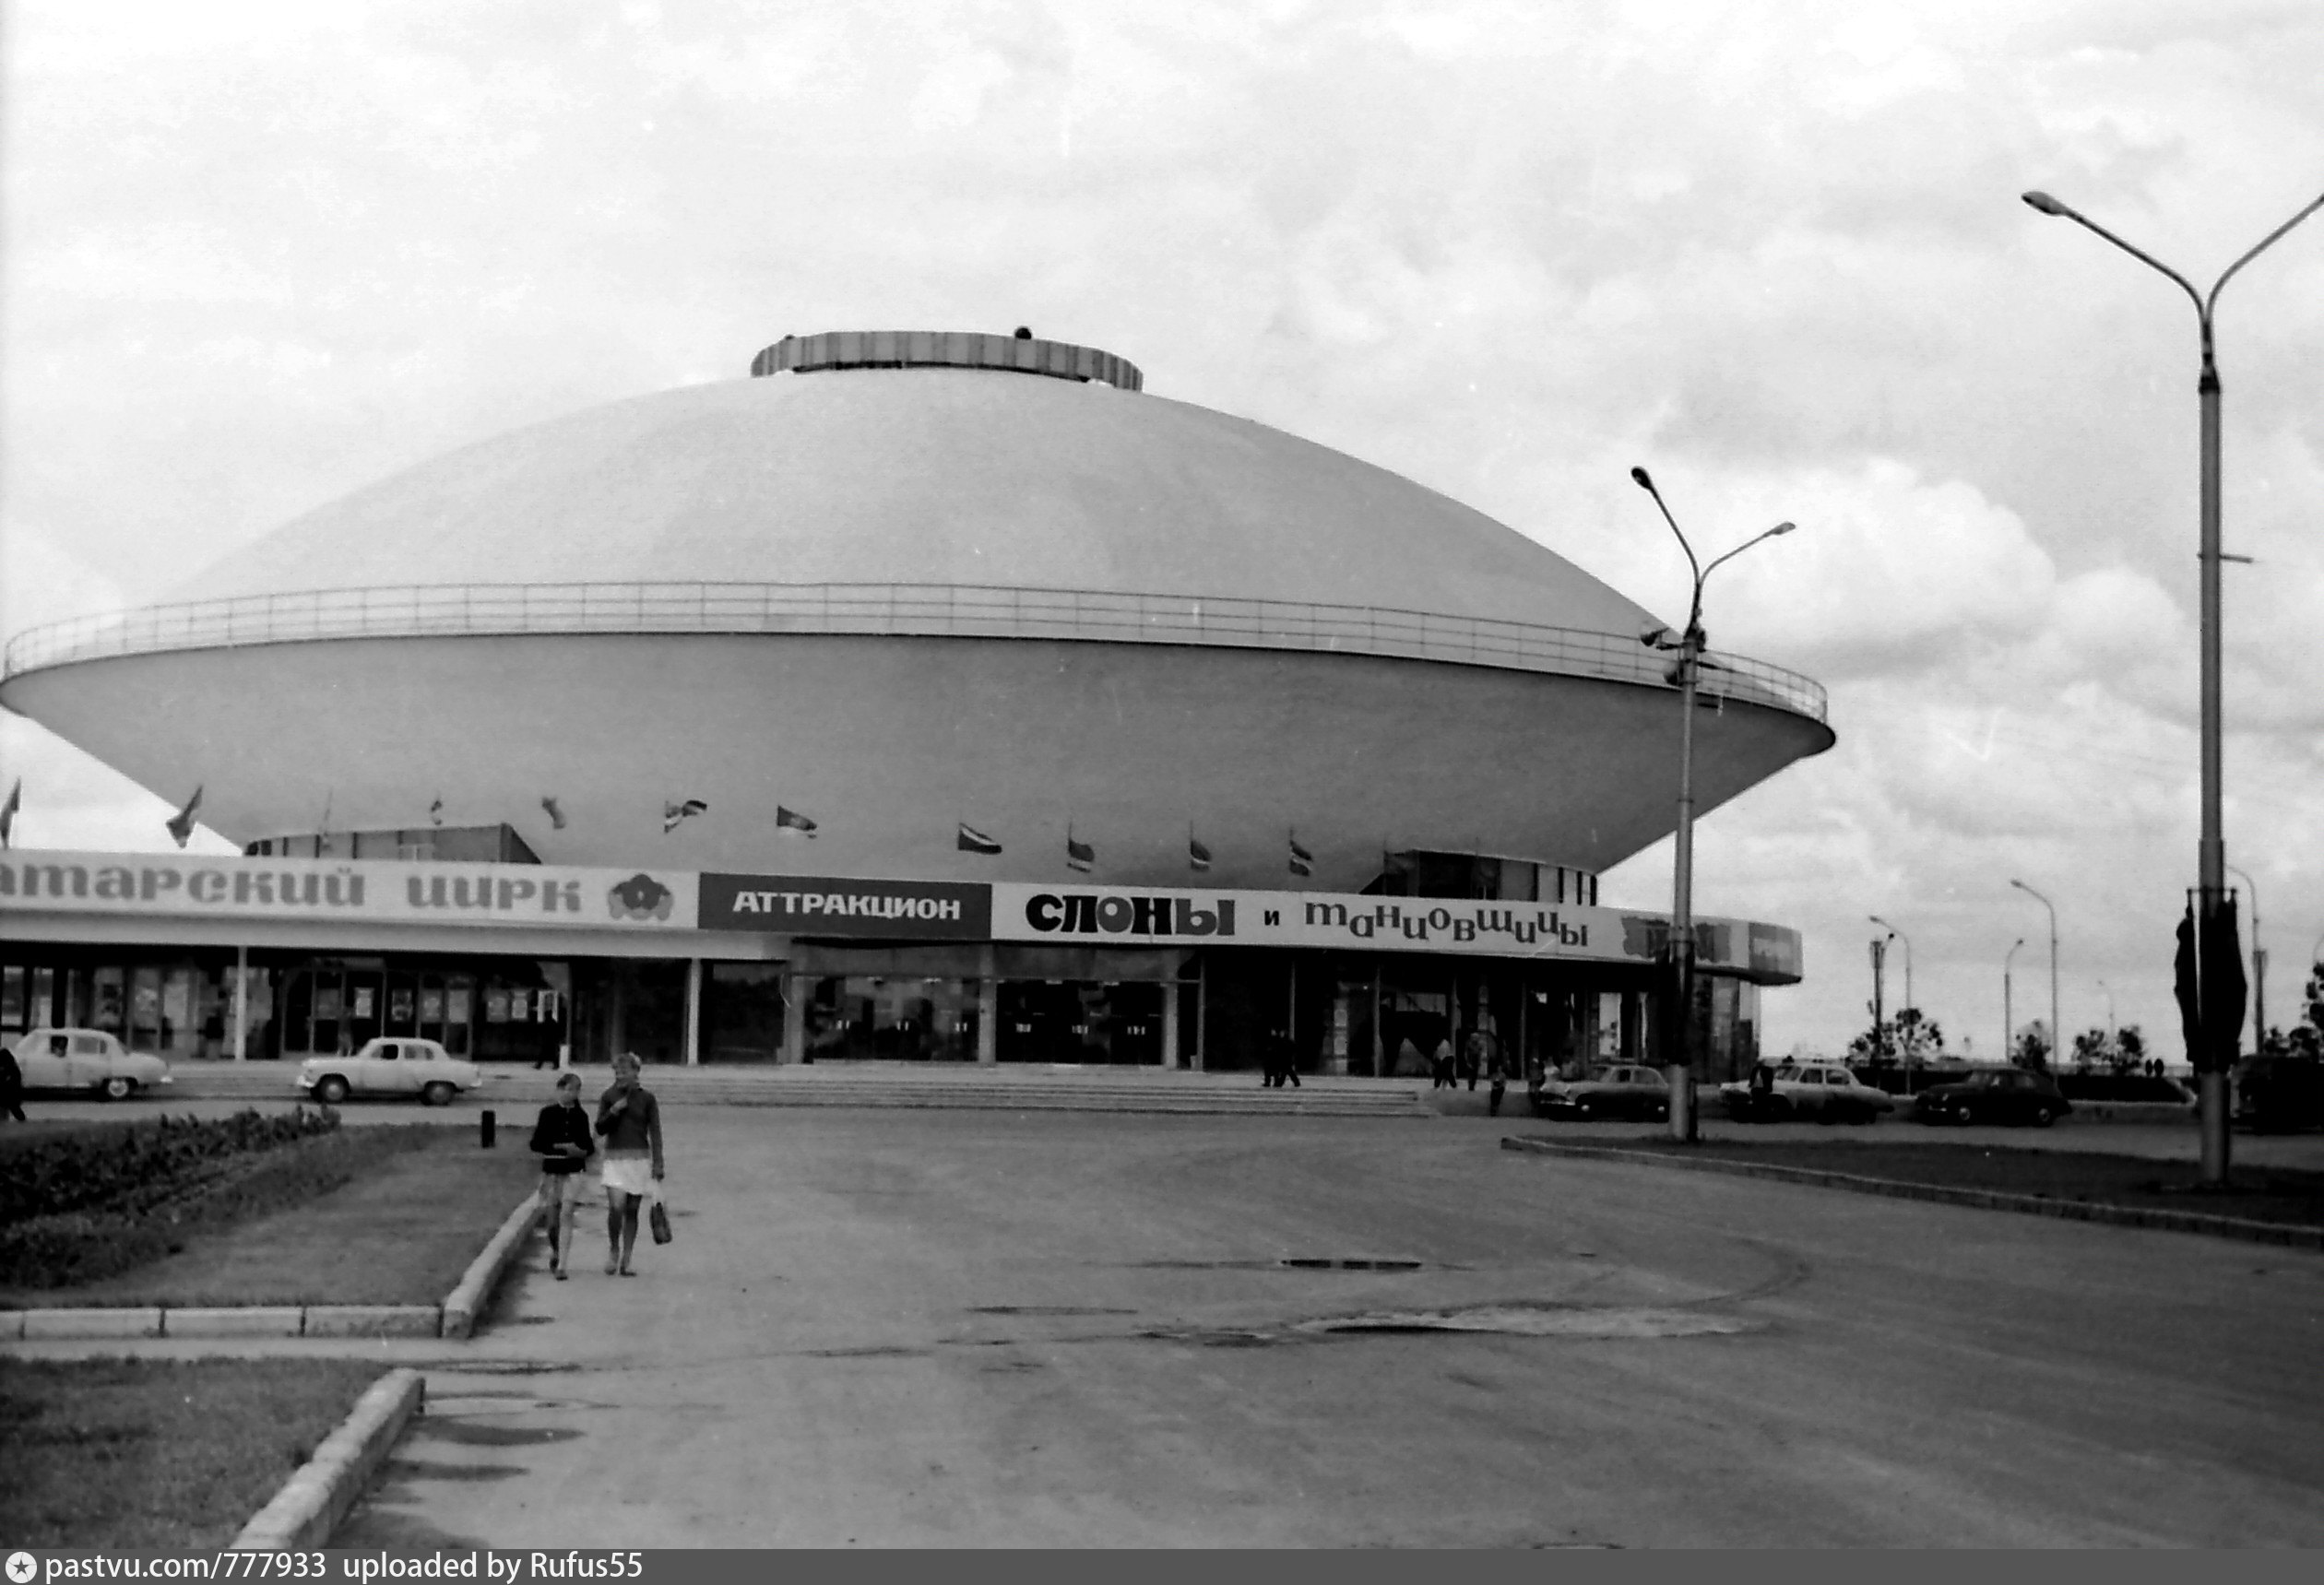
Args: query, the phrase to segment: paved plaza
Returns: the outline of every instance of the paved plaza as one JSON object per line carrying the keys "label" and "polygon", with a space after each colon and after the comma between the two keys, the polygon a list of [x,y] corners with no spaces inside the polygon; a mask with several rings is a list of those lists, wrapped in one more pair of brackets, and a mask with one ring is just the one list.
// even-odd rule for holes
{"label": "paved plaza", "polygon": [[[1505,1118],[1260,1118],[671,1106],[668,1125],[678,1242],[641,1252],[637,1280],[600,1275],[601,1233],[591,1227],[574,1280],[551,1283],[538,1243],[476,1343],[368,1345],[427,1371],[428,1409],[335,1544],[347,1546],[1034,1545],[2324,1544],[2324,1257],[2220,1240],[1918,1204],[1709,1175],[1503,1153],[1499,1138],[1541,1126]],[[258,1345],[175,1343],[147,1352],[259,1352]]]}

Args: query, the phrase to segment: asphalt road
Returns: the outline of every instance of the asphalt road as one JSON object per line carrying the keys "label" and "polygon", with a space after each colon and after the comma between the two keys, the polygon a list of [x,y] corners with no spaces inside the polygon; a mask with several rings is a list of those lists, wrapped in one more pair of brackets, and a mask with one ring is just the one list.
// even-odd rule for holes
{"label": "asphalt road", "polygon": [[1705,1175],[1500,1152],[1510,1120],[1303,1120],[690,1107],[670,1112],[676,1244],[640,1252],[641,1277],[550,1281],[537,1250],[479,1343],[409,1354],[428,1368],[430,1409],[334,1544],[353,1547],[776,1545],[2081,1545],[2324,1543],[2324,1257],[2180,1235],[2071,1224]]}

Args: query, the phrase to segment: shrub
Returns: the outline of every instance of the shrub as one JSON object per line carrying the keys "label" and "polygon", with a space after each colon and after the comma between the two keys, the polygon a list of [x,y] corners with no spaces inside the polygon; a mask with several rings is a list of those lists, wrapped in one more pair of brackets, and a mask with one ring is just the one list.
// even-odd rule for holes
{"label": "shrub", "polygon": [[231,1170],[235,1160],[337,1131],[340,1120],[336,1111],[302,1108],[271,1116],[252,1109],[218,1120],[160,1118],[117,1131],[63,1134],[41,1138],[0,1158],[0,1227],[78,1211],[129,1214],[163,1204]]}
{"label": "shrub", "polygon": [[96,1282],[161,1258],[177,1248],[188,1230],[239,1221],[329,1192],[351,1181],[389,1139],[360,1139],[337,1130],[335,1118],[331,1130],[219,1162],[196,1180],[179,1180],[175,1192],[156,1199],[139,1193],[135,1209],[75,1210],[38,1216],[0,1227],[0,1286],[52,1290]]}

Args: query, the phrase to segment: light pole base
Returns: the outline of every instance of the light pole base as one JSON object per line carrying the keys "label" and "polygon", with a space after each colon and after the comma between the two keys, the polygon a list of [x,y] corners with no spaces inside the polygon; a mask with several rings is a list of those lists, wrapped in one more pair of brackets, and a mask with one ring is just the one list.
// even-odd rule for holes
{"label": "light pole base", "polygon": [[1691,1070],[1682,1065],[1675,1065],[1664,1070],[1669,1094],[1668,1119],[1670,1137],[1678,1141],[1693,1142],[1698,1140],[1696,1094]]}
{"label": "light pole base", "polygon": [[2204,1185],[2222,1189],[2228,1183],[2231,1161],[2229,1108],[2231,1100],[2229,1076],[2222,1071],[2207,1071],[2199,1076],[2201,1180]]}

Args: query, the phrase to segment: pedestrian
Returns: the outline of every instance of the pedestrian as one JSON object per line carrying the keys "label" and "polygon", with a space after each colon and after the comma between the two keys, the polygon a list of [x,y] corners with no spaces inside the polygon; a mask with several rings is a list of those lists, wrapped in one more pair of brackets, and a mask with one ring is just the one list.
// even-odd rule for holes
{"label": "pedestrian", "polygon": [[594,1132],[607,1140],[600,1177],[607,1199],[609,1244],[606,1274],[634,1275],[631,1263],[636,1240],[641,1204],[646,1198],[658,1195],[665,1168],[662,1132],[657,1098],[638,1082],[640,1061],[635,1055],[623,1051],[613,1058],[614,1082],[599,1100]]}
{"label": "pedestrian", "polygon": [[1431,1049],[1429,1060],[1432,1077],[1432,1090],[1456,1087],[1453,1071],[1453,1049],[1449,1037],[1441,1035]]}
{"label": "pedestrian", "polygon": [[555,1101],[540,1108],[529,1149],[542,1157],[541,1204],[548,1211],[551,1276],[565,1281],[569,1269],[575,1218],[586,1182],[585,1171],[596,1149],[587,1116],[580,1105],[582,1086],[579,1075],[566,1071],[555,1082]]}
{"label": "pedestrian", "polygon": [[22,1122],[28,1120],[21,1106],[23,1081],[21,1069],[12,1049],[0,1046],[0,1116]]}
{"label": "pedestrian", "polygon": [[1488,1086],[1488,1116],[1498,1116],[1507,1089],[1507,1063],[1498,1038],[1488,1035],[1484,1065]]}
{"label": "pedestrian", "polygon": [[1301,1087],[1296,1069],[1296,1049],[1286,1031],[1276,1029],[1271,1033],[1269,1043],[1269,1062],[1273,1087]]}
{"label": "pedestrian", "polygon": [[1479,1027],[1471,1030],[1465,1037],[1461,1066],[1470,1093],[1476,1090],[1478,1080],[1489,1063],[1491,1047],[1497,1044],[1488,1031]]}

